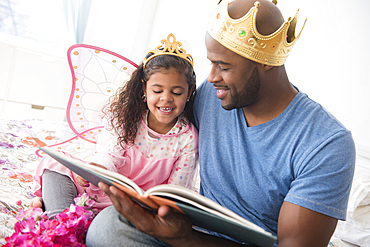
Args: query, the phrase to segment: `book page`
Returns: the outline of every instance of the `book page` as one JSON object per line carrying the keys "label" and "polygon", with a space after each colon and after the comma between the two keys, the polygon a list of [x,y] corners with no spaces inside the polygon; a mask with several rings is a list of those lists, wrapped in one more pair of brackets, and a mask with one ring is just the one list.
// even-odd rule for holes
{"label": "book page", "polygon": [[140,205],[145,208],[152,210],[157,210],[159,206],[156,202],[156,201],[151,200],[151,198],[144,196],[139,195],[137,192],[131,189],[127,188],[127,185],[125,184],[118,183],[114,181],[113,180],[113,185],[119,189],[127,194],[132,200]]}
{"label": "book page", "polygon": [[158,196],[173,199],[171,200],[176,200],[183,203],[188,204],[188,205],[197,207],[197,208],[210,213],[219,217],[228,219],[229,221],[243,225],[255,230],[265,232],[263,229],[239,216],[237,217],[232,217],[221,212],[217,210],[212,209],[209,207],[204,206],[191,200],[189,200],[183,197],[172,194],[166,193],[156,192],[155,195]]}
{"label": "book page", "polygon": [[224,215],[226,215],[234,219],[240,223],[258,231],[265,232],[264,229],[245,219],[240,216],[232,211],[205,197],[197,193],[185,188],[179,186],[169,185],[158,185],[146,191],[145,194],[160,196],[164,196],[168,198],[172,198],[181,202],[184,202],[190,205],[203,209],[208,207],[208,211],[213,210],[219,212]]}

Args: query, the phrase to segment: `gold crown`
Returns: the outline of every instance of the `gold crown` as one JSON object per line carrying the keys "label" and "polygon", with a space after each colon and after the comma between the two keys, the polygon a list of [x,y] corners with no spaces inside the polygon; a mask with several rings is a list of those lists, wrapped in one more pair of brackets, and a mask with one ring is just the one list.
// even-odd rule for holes
{"label": "gold crown", "polygon": [[[144,62],[143,66],[144,70],[148,61],[153,58],[157,56],[164,55],[171,55],[179,57],[184,59],[190,63],[193,67],[193,59],[191,55],[186,53],[186,51],[182,48],[182,44],[180,41],[176,41],[176,40],[175,36],[171,33],[167,36],[167,40],[163,39],[161,42],[161,45],[160,45],[153,50],[152,50],[147,53],[154,53],[148,58],[144,58]],[[172,38],[173,41],[171,41],[171,36]]]}
{"label": "gold crown", "polygon": [[[229,0],[224,0],[218,4],[208,26],[208,33],[216,40],[224,46],[234,52],[246,58],[254,61],[260,63],[273,66],[279,66],[284,64],[295,42],[299,37],[306,22],[305,21],[299,35],[295,38],[295,32],[298,16],[298,10],[293,19],[289,18],[278,30],[271,34],[266,36],[263,35],[258,32],[256,26],[256,18],[260,2],[256,1],[247,14],[241,18],[237,19],[232,19],[228,13],[228,8]],[[276,4],[275,0],[272,1]]]}

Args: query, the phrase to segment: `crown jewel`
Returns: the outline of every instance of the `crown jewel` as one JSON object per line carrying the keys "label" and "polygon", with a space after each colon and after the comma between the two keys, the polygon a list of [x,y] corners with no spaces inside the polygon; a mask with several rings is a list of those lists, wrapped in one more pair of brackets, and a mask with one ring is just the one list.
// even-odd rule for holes
{"label": "crown jewel", "polygon": [[[152,50],[147,53],[154,53],[148,58],[144,58],[144,62],[143,66],[144,70],[148,61],[153,58],[157,56],[164,55],[173,55],[184,59],[190,63],[193,67],[193,59],[191,55],[186,53],[186,51],[182,48],[182,44],[180,41],[176,41],[176,40],[175,36],[171,33],[167,36],[167,40],[165,39],[162,40],[160,45],[153,50]],[[171,40],[172,37],[172,42]]]}
{"label": "crown jewel", "polygon": [[[302,31],[306,21],[304,23],[302,29],[297,37],[295,37],[295,30],[298,18],[298,10],[293,19],[289,18],[278,30],[271,34],[266,36],[259,33],[256,27],[256,18],[260,4],[257,0],[254,5],[245,16],[238,19],[232,19],[228,13],[228,8],[229,0],[225,0],[219,2],[208,25],[208,33],[216,40],[224,46],[234,52],[246,58],[254,61],[260,63],[273,66],[279,66],[284,64],[295,42],[299,37]],[[278,3],[274,0],[273,0],[274,4]]]}

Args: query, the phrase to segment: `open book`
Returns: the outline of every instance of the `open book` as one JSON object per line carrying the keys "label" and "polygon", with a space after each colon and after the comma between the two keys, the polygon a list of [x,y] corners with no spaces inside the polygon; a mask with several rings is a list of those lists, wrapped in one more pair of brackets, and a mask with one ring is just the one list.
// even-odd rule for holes
{"label": "open book", "polygon": [[161,205],[167,205],[171,207],[176,211],[187,215],[194,225],[203,228],[223,234],[240,241],[251,244],[264,247],[269,247],[273,246],[277,237],[251,222],[241,217],[232,211],[201,195],[188,189],[179,186],[164,184],[155,186],[145,191],[128,178],[122,175],[96,166],[90,165],[75,159],[68,157],[62,153],[48,147],[38,147],[43,151],[59,162],[97,187],[99,182],[103,182],[108,185],[116,187],[128,194],[132,199],[141,205],[150,209],[155,210]]}

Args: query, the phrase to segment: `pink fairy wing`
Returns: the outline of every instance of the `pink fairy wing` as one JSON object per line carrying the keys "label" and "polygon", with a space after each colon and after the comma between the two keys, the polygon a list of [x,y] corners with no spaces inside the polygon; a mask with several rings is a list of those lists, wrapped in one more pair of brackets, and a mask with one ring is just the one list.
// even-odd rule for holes
{"label": "pink fairy wing", "polygon": [[[76,136],[64,142],[50,146],[83,159],[88,159],[95,151],[95,145],[99,135],[103,127],[101,110],[104,105],[108,103],[109,97],[113,95],[117,88],[122,86],[130,77],[133,72],[138,67],[135,63],[124,57],[108,50],[93,46],[81,44],[77,44],[70,47],[67,52],[68,60],[72,76],[72,88],[70,98],[67,105],[66,116],[70,127]],[[37,154],[42,157],[42,152],[38,151]]]}
{"label": "pink fairy wing", "polygon": [[[92,156],[96,153],[96,142],[88,141],[88,139],[82,137],[86,136],[86,132],[89,132],[94,133],[94,139],[96,139],[97,140],[100,133],[103,127],[101,126],[97,126],[99,127],[96,127],[81,133],[65,141],[51,145],[47,147],[52,147],[57,150],[62,151],[79,158],[86,161],[89,161]],[[36,154],[40,157],[42,157],[46,154],[42,151],[37,149]]]}
{"label": "pink fairy wing", "polygon": [[86,131],[102,125],[101,116],[102,118],[101,109],[107,103],[110,96],[113,95],[117,88],[123,85],[124,82],[128,80],[133,71],[137,68],[136,64],[124,57],[111,51],[96,47],[87,45],[78,44],[69,48],[68,53],[68,59],[72,75],[72,89],[67,108],[67,120],[72,130],[78,135],[85,132],[85,135],[81,137],[88,141],[96,142],[96,130],[86,132]]}

